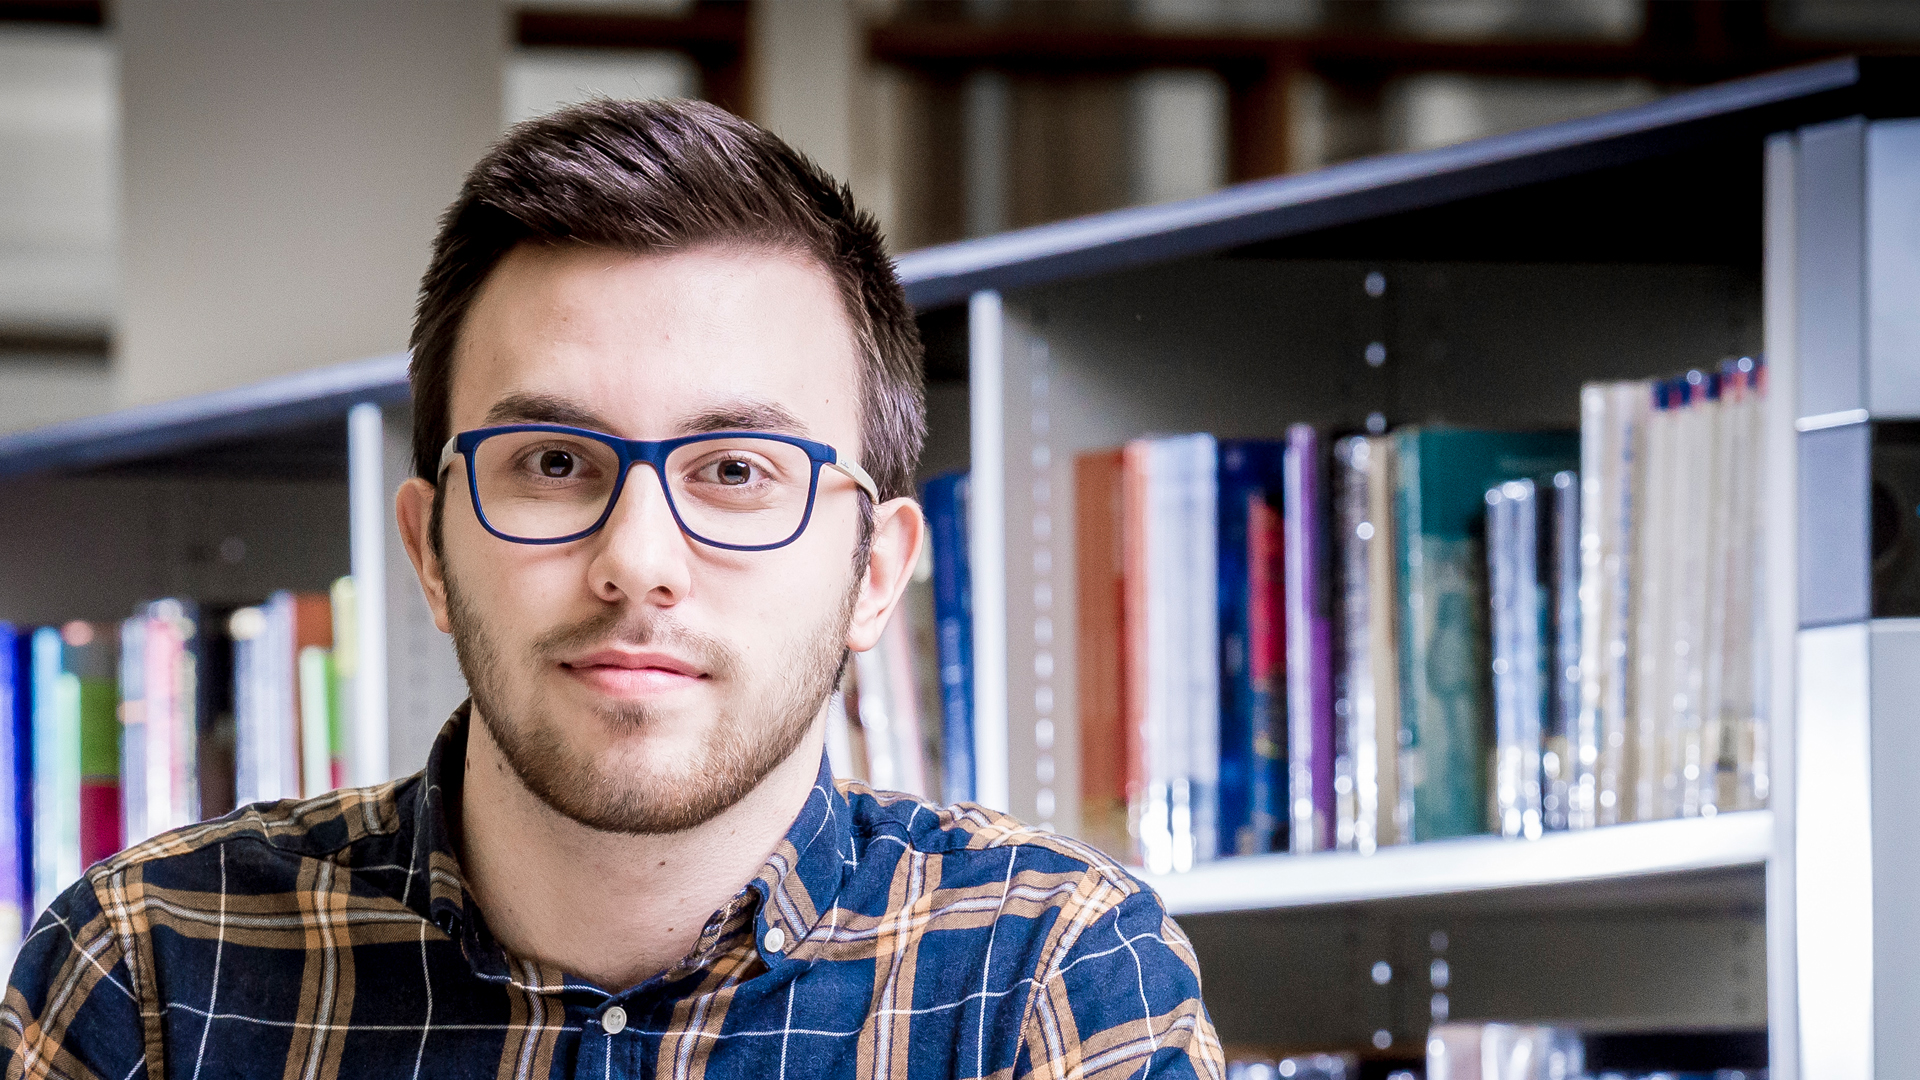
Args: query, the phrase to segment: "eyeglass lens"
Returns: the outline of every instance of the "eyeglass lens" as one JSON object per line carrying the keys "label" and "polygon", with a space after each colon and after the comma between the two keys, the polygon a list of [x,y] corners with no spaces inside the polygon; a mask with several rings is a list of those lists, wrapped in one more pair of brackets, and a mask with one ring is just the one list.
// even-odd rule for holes
{"label": "eyeglass lens", "polygon": [[[663,481],[686,530],[702,540],[742,546],[774,544],[787,540],[800,528],[806,513],[813,474],[812,461],[803,449],[774,439],[733,436],[682,444],[665,462]],[[590,529],[606,510],[619,476],[619,456],[610,445],[591,439],[546,430],[489,435],[474,450],[473,465],[479,506],[494,530],[517,539],[548,541]]]}

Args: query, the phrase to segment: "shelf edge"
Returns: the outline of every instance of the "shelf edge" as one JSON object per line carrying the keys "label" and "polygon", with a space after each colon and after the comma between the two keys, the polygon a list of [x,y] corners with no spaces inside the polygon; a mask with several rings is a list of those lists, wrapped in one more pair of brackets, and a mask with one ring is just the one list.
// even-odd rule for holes
{"label": "shelf edge", "polygon": [[1578,832],[1552,834],[1532,842],[1478,837],[1383,849],[1375,854],[1262,855],[1223,859],[1182,874],[1136,874],[1159,893],[1169,913],[1177,916],[1293,908],[1345,903],[1444,896],[1495,890],[1561,885],[1767,864],[1773,846],[1774,828],[1771,810],[1726,813],[1717,817],[1628,824]]}

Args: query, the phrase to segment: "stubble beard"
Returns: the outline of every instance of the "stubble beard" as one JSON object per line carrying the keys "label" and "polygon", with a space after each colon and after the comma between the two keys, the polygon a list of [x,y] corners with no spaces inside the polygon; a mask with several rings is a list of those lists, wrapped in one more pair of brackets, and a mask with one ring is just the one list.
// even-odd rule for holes
{"label": "stubble beard", "polygon": [[[836,610],[797,642],[779,671],[746,672],[736,650],[722,640],[687,629],[656,611],[648,613],[628,605],[539,636],[520,663],[522,676],[535,687],[559,657],[612,643],[668,649],[696,664],[719,689],[720,708],[692,761],[633,772],[570,743],[565,718],[555,716],[537,690],[517,709],[509,689],[512,676],[482,617],[449,572],[445,578],[450,626],[457,657],[482,723],[523,785],[552,810],[590,829],[629,836],[681,833],[709,821],[744,798],[796,750],[842,675],[848,654],[845,643],[857,590],[857,575]],[[629,704],[597,708],[593,720],[617,732],[645,730],[676,721],[650,706]]]}

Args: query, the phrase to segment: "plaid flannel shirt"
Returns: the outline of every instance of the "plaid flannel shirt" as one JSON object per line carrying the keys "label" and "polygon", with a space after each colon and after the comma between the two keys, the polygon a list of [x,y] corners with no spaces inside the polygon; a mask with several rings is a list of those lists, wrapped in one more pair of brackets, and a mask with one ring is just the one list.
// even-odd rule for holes
{"label": "plaid flannel shirt", "polygon": [[833,778],[826,768],[792,828],[749,885],[708,921],[694,950],[674,967],[617,994],[496,944],[464,883],[445,818],[459,803],[467,720],[464,706],[441,732],[425,773],[378,787],[338,791],[313,800],[248,806],[222,819],[167,833],[94,866],[40,918],[21,951],[0,1011],[0,1053],[7,1077],[209,1080],[214,1077],[709,1077],[898,1077],[1224,1077],[1221,1049],[1204,1008],[1192,949],[1153,893],[1097,851],[969,804],[943,808]]}

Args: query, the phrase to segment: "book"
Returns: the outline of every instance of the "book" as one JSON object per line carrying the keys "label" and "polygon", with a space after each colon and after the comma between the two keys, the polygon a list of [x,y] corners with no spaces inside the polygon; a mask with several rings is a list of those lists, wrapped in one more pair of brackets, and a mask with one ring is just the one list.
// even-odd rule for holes
{"label": "book", "polygon": [[[1181,506],[1174,523],[1179,535],[1179,554],[1167,549],[1182,577],[1184,621],[1173,644],[1185,652],[1182,662],[1185,698],[1178,723],[1184,727],[1184,770],[1176,768],[1174,794],[1176,865],[1183,869],[1216,858],[1221,851],[1218,817],[1221,688],[1218,592],[1218,442],[1211,434],[1194,434],[1171,439],[1179,461]],[[1183,836],[1179,815],[1184,797],[1186,823]]]}
{"label": "book", "polygon": [[1127,681],[1122,624],[1126,582],[1123,552],[1124,510],[1122,488],[1122,450],[1115,448],[1078,455],[1074,462],[1076,610],[1076,693],[1079,724],[1081,837],[1118,859],[1131,856],[1128,828]]}
{"label": "book", "polygon": [[1289,780],[1290,847],[1295,853],[1332,850],[1337,812],[1334,787],[1336,754],[1332,693],[1332,635],[1321,574],[1325,509],[1322,499],[1322,466],[1318,433],[1308,424],[1289,427],[1285,460],[1283,505],[1287,654],[1288,746],[1286,756]]}
{"label": "book", "polygon": [[929,480],[923,490],[923,503],[928,519],[929,540],[933,549],[933,584],[939,667],[942,690],[942,775],[944,800],[950,803],[970,801],[974,795],[971,598],[968,535],[968,479],[965,473],[951,473]]}
{"label": "book", "polygon": [[1279,769],[1283,768],[1284,720],[1274,710],[1284,574],[1277,508],[1284,485],[1284,442],[1225,439],[1218,444],[1217,516],[1217,615],[1220,669],[1218,820],[1221,853],[1250,854],[1274,851],[1279,819],[1285,808]]}
{"label": "book", "polygon": [[[292,742],[296,757],[295,772],[299,779],[297,796],[310,798],[332,789],[332,729],[334,720],[330,697],[329,655],[333,644],[333,618],[329,596],[323,593],[292,593],[291,604],[295,716]],[[318,650],[317,659],[306,659],[314,654],[308,650]],[[313,685],[310,692],[306,687],[310,678]]]}
{"label": "book", "polygon": [[[199,819],[197,754],[201,715],[196,605],[172,598],[142,605],[130,621],[138,625],[131,636],[123,623],[123,646],[137,650],[122,667],[122,696],[139,722],[122,724],[122,770],[124,838],[128,845]],[[132,806],[135,787],[141,797],[139,807]],[[138,672],[129,672],[128,667],[138,664]]]}
{"label": "book", "polygon": [[1426,1080],[1564,1080],[1585,1075],[1584,1047],[1577,1032],[1548,1026],[1481,1022],[1436,1024],[1428,1031]]}
{"label": "book", "polygon": [[1216,781],[1218,772],[1219,670],[1216,595],[1216,443],[1210,435],[1181,435],[1133,440],[1123,449],[1123,543],[1127,584],[1123,614],[1128,676],[1129,729],[1139,732],[1129,760],[1145,782],[1136,785],[1129,812],[1144,866],[1156,872],[1183,871],[1217,852]]}
{"label": "book", "polygon": [[1542,739],[1547,703],[1542,682],[1547,609],[1538,560],[1540,505],[1536,483],[1526,478],[1506,481],[1487,490],[1486,542],[1489,582],[1495,749],[1495,823],[1501,836],[1536,838],[1543,832]]}
{"label": "book", "polygon": [[116,638],[103,627],[76,620],[61,627],[63,670],[73,681],[77,716],[73,718],[79,735],[78,786],[79,863],[82,869],[121,850],[120,761]]}
{"label": "book", "polygon": [[1570,737],[1569,828],[1585,828],[1619,822],[1631,786],[1627,745],[1631,716],[1632,572],[1636,523],[1645,511],[1642,477],[1645,426],[1652,395],[1646,382],[1591,383],[1582,388],[1580,495],[1581,564],[1579,593],[1581,646],[1579,719]]}
{"label": "book", "polygon": [[855,709],[868,754],[867,774],[873,787],[925,796],[926,778],[919,738],[919,721],[915,708],[907,628],[897,619],[889,622],[874,648],[854,655]]}
{"label": "book", "polygon": [[39,627],[32,635],[33,767],[33,894],[35,911],[44,910],[82,871],[80,843],[80,690],[78,677],[64,668],[62,631],[52,627]]}
{"label": "book", "polygon": [[1633,708],[1628,757],[1619,794],[1623,802],[1619,821],[1651,821],[1662,816],[1660,803],[1671,703],[1676,692],[1674,659],[1669,650],[1675,643],[1675,604],[1672,550],[1676,540],[1675,510],[1684,511],[1681,476],[1677,476],[1679,431],[1675,381],[1663,379],[1650,386],[1651,408],[1645,421],[1644,458],[1638,471],[1644,494],[1644,512],[1635,520],[1634,555],[1630,579],[1633,591]]}
{"label": "book", "polygon": [[1543,735],[1542,765],[1543,801],[1543,827],[1550,831],[1569,829],[1574,771],[1574,734],[1580,722],[1582,687],[1582,650],[1580,584],[1581,562],[1581,486],[1578,472],[1564,469],[1551,477],[1551,526],[1549,590],[1552,626],[1552,656],[1548,668],[1548,720]]}
{"label": "book", "polygon": [[299,650],[296,658],[300,717],[302,773],[302,795],[309,798],[332,788],[331,739],[335,713],[332,690],[333,675],[330,650],[316,645],[306,645]]}
{"label": "book", "polygon": [[1379,436],[1354,436],[1336,443],[1340,620],[1341,640],[1338,720],[1348,730],[1344,745],[1351,762],[1352,848],[1365,854],[1400,841],[1398,668],[1394,584],[1392,439]]}
{"label": "book", "polygon": [[1486,832],[1489,814],[1489,738],[1490,700],[1484,531],[1485,491],[1495,483],[1511,477],[1548,474],[1577,465],[1578,439],[1568,432],[1513,433],[1415,426],[1395,431],[1396,516],[1402,737],[1401,781],[1410,840],[1420,841]]}
{"label": "book", "polygon": [[923,543],[904,598],[901,616],[906,622],[911,644],[912,686],[919,725],[927,799],[944,799],[943,693],[940,679],[939,650],[933,587],[933,557],[931,543]]}
{"label": "book", "polygon": [[354,578],[344,575],[332,583],[329,593],[333,630],[331,669],[334,680],[331,699],[333,710],[330,731],[331,783],[335,788],[375,781],[374,777],[353,776],[354,738],[358,730],[356,694],[360,668],[360,642],[358,624],[358,598]]}
{"label": "book", "polygon": [[1251,698],[1253,768],[1251,772],[1251,846],[1258,848],[1264,839],[1266,851],[1287,851],[1289,844],[1288,779],[1285,754],[1287,748],[1284,525],[1276,499],[1248,497],[1248,587],[1249,599],[1247,634],[1248,670]]}
{"label": "book", "polygon": [[31,817],[27,803],[29,790],[24,773],[31,768],[28,734],[31,714],[30,663],[29,656],[31,632],[7,622],[0,622],[0,808],[7,812],[0,813],[0,960],[10,964],[26,929],[32,895],[28,879],[31,869]]}

